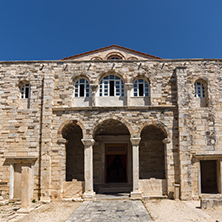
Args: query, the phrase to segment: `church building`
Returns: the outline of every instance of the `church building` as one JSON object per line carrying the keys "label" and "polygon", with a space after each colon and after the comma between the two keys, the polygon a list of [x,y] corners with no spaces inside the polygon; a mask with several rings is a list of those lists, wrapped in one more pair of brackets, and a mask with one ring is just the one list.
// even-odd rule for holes
{"label": "church building", "polygon": [[221,195],[222,189],[222,59],[165,59],[116,45],[106,47],[54,61],[0,61],[0,195],[5,199],[21,199],[25,192],[32,199],[45,201],[80,198],[87,199],[95,199],[97,194],[105,194],[111,192],[121,192],[128,193],[131,199],[137,199],[155,197],[165,197],[184,200],[196,199],[205,194]]}

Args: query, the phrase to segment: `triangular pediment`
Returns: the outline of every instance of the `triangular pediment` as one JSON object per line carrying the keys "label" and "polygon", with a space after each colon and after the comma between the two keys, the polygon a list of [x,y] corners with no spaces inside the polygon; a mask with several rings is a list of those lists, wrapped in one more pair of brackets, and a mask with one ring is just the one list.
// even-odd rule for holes
{"label": "triangular pediment", "polygon": [[135,60],[154,59],[160,59],[162,58],[158,57],[148,54],[134,50],[120,46],[114,44],[110,46],[94,50],[79,54],[64,58],[61,60],[104,60],[119,59],[117,58],[124,60]]}

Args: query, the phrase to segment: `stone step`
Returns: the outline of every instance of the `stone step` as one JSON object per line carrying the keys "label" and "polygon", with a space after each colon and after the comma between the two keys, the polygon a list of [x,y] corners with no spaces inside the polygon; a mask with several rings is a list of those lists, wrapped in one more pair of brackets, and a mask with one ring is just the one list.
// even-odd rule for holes
{"label": "stone step", "polygon": [[104,194],[108,193],[106,194],[113,193],[130,193],[132,191],[132,187],[100,187],[98,191],[99,194]]}
{"label": "stone step", "polygon": [[116,194],[96,194],[96,200],[129,200],[130,198],[129,192],[128,194],[126,193],[118,193]]}

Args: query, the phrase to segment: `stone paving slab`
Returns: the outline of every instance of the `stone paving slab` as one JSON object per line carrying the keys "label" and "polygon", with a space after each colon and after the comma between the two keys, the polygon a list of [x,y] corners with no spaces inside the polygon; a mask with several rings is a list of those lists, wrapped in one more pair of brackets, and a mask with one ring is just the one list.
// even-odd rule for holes
{"label": "stone paving slab", "polygon": [[130,200],[106,200],[101,201],[86,201],[82,204],[80,206],[66,221],[67,222],[85,221],[89,222],[114,221],[137,221],[139,222],[152,221],[152,220],[145,208],[142,202],[138,200],[134,201]]}

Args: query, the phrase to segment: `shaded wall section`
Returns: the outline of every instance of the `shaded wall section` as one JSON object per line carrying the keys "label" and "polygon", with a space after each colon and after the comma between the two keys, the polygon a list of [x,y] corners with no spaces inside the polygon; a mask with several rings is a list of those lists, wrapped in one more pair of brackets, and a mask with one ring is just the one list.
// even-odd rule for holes
{"label": "shaded wall section", "polygon": [[164,145],[162,141],[166,136],[165,135],[162,129],[157,126],[151,125],[149,125],[144,128],[141,133],[141,140],[139,150],[139,178],[142,179],[148,179],[152,178],[161,179],[165,179],[165,170],[164,149]]}

